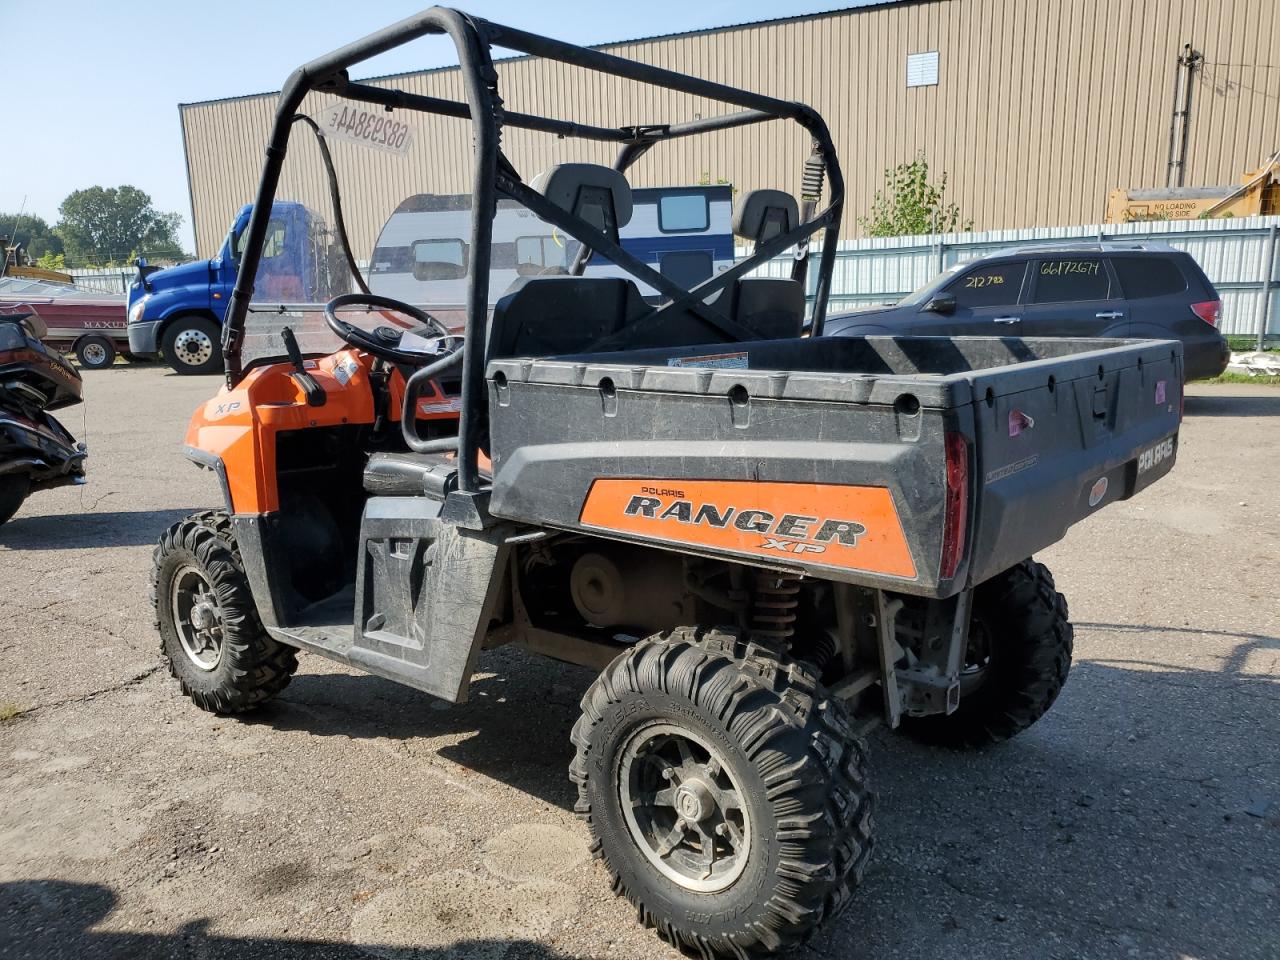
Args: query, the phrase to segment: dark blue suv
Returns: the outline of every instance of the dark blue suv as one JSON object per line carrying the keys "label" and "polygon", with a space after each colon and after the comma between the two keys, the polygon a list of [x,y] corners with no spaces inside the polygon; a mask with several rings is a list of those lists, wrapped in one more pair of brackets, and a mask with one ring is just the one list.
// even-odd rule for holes
{"label": "dark blue suv", "polygon": [[1194,259],[1187,253],[1163,246],[1091,243],[1016,248],[968,261],[950,268],[895,305],[829,316],[825,336],[902,335],[1062,337],[1102,337],[1179,340],[1183,343],[1187,380],[1221,375],[1229,359],[1229,347],[1217,328],[1221,307],[1220,296]]}

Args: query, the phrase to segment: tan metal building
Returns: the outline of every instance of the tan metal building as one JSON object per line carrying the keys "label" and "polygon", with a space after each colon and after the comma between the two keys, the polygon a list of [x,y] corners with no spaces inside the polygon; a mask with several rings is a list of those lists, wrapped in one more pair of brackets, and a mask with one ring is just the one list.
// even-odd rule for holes
{"label": "tan metal building", "polygon": [[[1231,183],[1280,149],[1280,4],[1275,0],[887,0],[841,11],[602,45],[608,52],[810,104],[824,114],[838,146],[847,182],[846,235],[854,237],[887,168],[923,152],[935,174],[947,172],[949,196],[978,229],[1099,222],[1111,188]],[[214,254],[233,215],[255,189],[276,97],[275,93],[180,105],[198,256]],[[400,200],[413,193],[468,191],[469,127],[464,121],[413,114],[413,145],[403,158],[340,142],[333,145],[356,256],[366,256],[380,227]],[[498,62],[500,91],[508,107],[609,125],[686,120],[702,112],[703,102],[552,63],[521,58]],[[636,187],[731,181],[736,187],[799,186],[802,145],[798,132],[772,126],[727,132],[653,150],[630,174]],[[561,158],[585,159],[583,145],[509,129],[503,148],[526,178]],[[462,100],[458,70],[446,68],[376,79],[375,84]],[[317,161],[288,188],[323,205],[323,177]],[[610,148],[592,146],[596,160],[611,162]],[[323,97],[303,109],[322,111]]]}

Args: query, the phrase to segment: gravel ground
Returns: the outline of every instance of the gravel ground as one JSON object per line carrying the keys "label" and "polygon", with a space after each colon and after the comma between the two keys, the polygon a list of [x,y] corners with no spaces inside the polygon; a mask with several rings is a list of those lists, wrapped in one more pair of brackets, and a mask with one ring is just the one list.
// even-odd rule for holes
{"label": "gravel ground", "polygon": [[[642,928],[585,852],[586,829],[572,817],[568,736],[588,674],[510,651],[486,657],[470,704],[455,708],[310,655],[281,699],[245,721],[215,718],[193,708],[159,666],[146,585],[153,542],[170,522],[219,501],[215,482],[178,453],[189,412],[218,386],[215,378],[176,378],[159,369],[119,367],[86,375],[87,406],[67,412],[66,423],[90,443],[90,484],[35,496],[0,534],[0,706],[19,715],[0,722],[0,958],[270,957],[669,958],[676,956]],[[1074,674],[1051,714],[1015,742],[972,755],[926,748],[884,731],[872,736],[872,771],[879,794],[877,854],[853,906],[798,957],[1276,960],[1280,955],[1280,517],[1280,390],[1249,386],[1192,387],[1177,469],[1148,493],[1100,513],[1045,554],[1077,624]]]}

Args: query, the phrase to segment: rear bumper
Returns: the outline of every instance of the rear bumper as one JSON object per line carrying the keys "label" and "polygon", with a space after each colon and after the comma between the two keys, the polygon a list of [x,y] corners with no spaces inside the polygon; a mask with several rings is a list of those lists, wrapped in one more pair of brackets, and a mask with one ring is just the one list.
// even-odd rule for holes
{"label": "rear bumper", "polygon": [[1184,353],[1187,381],[1208,379],[1220,376],[1225,370],[1230,360],[1231,350],[1225,338],[1219,338],[1214,342],[1198,344],[1187,344]]}
{"label": "rear bumper", "polygon": [[160,321],[144,321],[128,324],[128,340],[130,353],[141,356],[154,356],[159,354],[158,334]]}

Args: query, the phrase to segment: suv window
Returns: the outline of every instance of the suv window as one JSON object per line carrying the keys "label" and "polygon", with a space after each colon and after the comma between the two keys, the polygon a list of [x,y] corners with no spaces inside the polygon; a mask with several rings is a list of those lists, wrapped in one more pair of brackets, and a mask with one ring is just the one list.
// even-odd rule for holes
{"label": "suv window", "polygon": [[1116,257],[1111,260],[1124,296],[1129,299],[1140,299],[1182,293],[1187,289],[1187,281],[1173,259],[1167,257],[1143,256],[1139,257]]}
{"label": "suv window", "polygon": [[1110,297],[1110,275],[1102,258],[1094,257],[1065,257],[1056,259],[1037,261],[1034,291],[1031,302],[1040,304],[1104,300]]}
{"label": "suv window", "polygon": [[946,293],[954,297],[958,309],[1012,305],[1017,304],[1026,268],[1025,260],[981,266],[962,274],[945,289]]}

